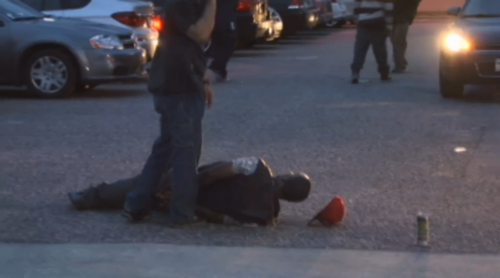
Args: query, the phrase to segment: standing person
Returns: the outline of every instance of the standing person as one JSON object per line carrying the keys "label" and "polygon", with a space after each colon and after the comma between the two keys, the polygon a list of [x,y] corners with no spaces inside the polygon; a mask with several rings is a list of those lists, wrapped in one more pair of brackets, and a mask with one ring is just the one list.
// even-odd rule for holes
{"label": "standing person", "polygon": [[154,96],[155,111],[160,114],[160,134],[154,143],[152,150],[141,172],[137,187],[128,194],[124,206],[124,215],[132,220],[141,219],[151,211],[155,188],[159,185],[163,175],[171,170],[172,178],[172,199],[168,224],[175,227],[197,223],[194,218],[198,187],[197,180],[197,167],[201,151],[202,135],[202,119],[204,115],[205,105],[211,106],[213,95],[206,77],[206,59],[201,45],[209,41],[214,26],[216,5],[216,0],[166,0],[163,9],[163,18],[166,28],[160,32],[160,42],[152,63],[150,79],[148,85],[148,89]]}
{"label": "standing person", "polygon": [[210,51],[213,57],[213,60],[208,68],[214,73],[214,82],[220,82],[227,81],[228,79],[227,65],[233,53],[237,43],[236,12],[238,0],[219,0],[217,5],[215,25],[214,31],[212,35],[212,43]]}
{"label": "standing person", "polygon": [[407,42],[407,37],[409,28],[412,24],[417,13],[418,8],[421,0],[395,0],[394,5],[394,25],[393,32],[391,38],[392,43],[393,47],[393,55],[395,66],[392,72],[397,74],[404,73],[407,69],[408,63],[406,58]]}
{"label": "standing person", "polygon": [[392,33],[393,15],[393,0],[355,0],[355,5],[354,12],[358,17],[356,40],[354,50],[354,58],[351,66],[352,74],[351,82],[358,85],[361,69],[363,68],[368,50],[371,45],[377,62],[381,80],[386,81],[391,81],[390,68],[388,62],[388,54],[386,42],[387,37]]}

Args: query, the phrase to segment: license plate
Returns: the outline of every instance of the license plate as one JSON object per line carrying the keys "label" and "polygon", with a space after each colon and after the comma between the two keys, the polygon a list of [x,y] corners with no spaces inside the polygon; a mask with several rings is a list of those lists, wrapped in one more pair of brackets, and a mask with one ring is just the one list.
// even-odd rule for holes
{"label": "license plate", "polygon": [[495,66],[495,70],[496,72],[500,72],[500,59],[496,59]]}

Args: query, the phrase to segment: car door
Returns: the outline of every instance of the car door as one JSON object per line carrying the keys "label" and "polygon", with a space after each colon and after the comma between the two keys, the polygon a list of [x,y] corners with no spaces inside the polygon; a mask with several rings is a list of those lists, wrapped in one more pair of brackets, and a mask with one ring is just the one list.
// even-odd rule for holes
{"label": "car door", "polygon": [[9,82],[13,80],[12,71],[13,66],[12,61],[13,54],[12,43],[12,38],[9,23],[6,18],[0,15],[0,83],[4,83]]}

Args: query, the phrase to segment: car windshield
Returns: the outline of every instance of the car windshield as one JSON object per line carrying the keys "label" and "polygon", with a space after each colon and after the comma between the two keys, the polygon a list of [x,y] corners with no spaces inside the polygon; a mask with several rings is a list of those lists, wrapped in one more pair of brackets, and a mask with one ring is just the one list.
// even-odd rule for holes
{"label": "car windshield", "polygon": [[462,13],[462,17],[500,17],[500,1],[496,0],[470,0],[465,6]]}
{"label": "car windshield", "polygon": [[4,14],[11,19],[14,20],[37,19],[45,17],[44,14],[41,13],[22,3],[17,0],[0,0],[0,12]]}

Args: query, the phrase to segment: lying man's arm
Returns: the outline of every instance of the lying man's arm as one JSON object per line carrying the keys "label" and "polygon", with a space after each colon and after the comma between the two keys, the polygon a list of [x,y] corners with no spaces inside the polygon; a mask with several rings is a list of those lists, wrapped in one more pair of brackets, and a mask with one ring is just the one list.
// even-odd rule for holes
{"label": "lying man's arm", "polygon": [[224,161],[216,163],[211,166],[204,169],[198,174],[199,186],[205,186],[219,180],[230,178],[238,174],[249,175],[253,174],[257,168],[258,164],[260,160],[255,157],[248,157],[246,158],[238,158],[231,161]]}
{"label": "lying man's arm", "polygon": [[191,1],[194,0],[179,0],[172,4],[165,6],[166,18],[171,20],[170,21],[174,24],[178,31],[186,35],[197,43],[205,43],[209,41],[215,24],[216,0],[203,0],[206,1],[204,10],[200,18],[197,18],[195,9]]}

